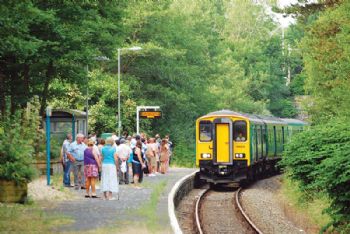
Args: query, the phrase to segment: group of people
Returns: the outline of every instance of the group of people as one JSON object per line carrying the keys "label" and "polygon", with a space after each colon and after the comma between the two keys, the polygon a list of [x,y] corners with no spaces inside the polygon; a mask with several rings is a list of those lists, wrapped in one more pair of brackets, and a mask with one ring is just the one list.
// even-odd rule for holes
{"label": "group of people", "polygon": [[[172,145],[168,135],[162,140],[158,134],[153,138],[147,138],[145,134],[136,135],[132,137],[126,134],[119,138],[114,134],[105,140],[103,139],[96,139],[95,135],[90,136],[90,138],[86,137],[82,134],[77,134],[75,141],[72,141],[72,134],[68,134],[63,144],[61,151],[64,174],[63,179],[64,186],[85,189],[87,198],[98,198],[96,191],[96,181],[101,180],[100,186],[103,193],[103,199],[108,200],[116,200],[111,194],[119,192],[119,185],[124,183],[129,185],[129,175],[132,175],[134,188],[142,188],[138,185],[142,182],[144,176],[155,176],[160,173],[165,174],[168,170],[172,154]],[[74,181],[74,185],[71,185],[70,177],[71,171],[73,171]]]}

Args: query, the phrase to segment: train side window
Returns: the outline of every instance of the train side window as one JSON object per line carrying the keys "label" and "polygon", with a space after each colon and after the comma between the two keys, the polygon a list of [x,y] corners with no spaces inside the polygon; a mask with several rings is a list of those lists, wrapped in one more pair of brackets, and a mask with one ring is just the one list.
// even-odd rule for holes
{"label": "train side window", "polygon": [[209,121],[201,121],[199,124],[199,140],[204,142],[208,142],[212,140],[212,123]]}
{"label": "train side window", "polygon": [[247,138],[247,123],[244,121],[238,120],[240,121],[235,121],[233,125],[233,131],[234,137],[233,139],[238,142],[245,142]]}
{"label": "train side window", "polygon": [[262,137],[261,126],[258,126],[257,129],[257,146],[258,158],[260,159],[262,156]]}

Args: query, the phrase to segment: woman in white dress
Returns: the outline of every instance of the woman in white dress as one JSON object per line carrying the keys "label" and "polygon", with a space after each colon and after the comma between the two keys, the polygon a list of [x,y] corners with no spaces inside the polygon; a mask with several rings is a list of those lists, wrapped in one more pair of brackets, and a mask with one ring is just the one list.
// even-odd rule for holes
{"label": "woman in white dress", "polygon": [[[119,191],[119,187],[118,180],[116,172],[116,170],[118,167],[118,161],[117,156],[116,149],[113,145],[114,141],[111,137],[106,140],[106,144],[102,149],[102,167],[101,186],[101,190],[102,190],[104,194],[104,198],[107,200],[113,200],[117,199],[111,196],[113,192],[118,193]],[[119,199],[119,194],[118,197]]]}

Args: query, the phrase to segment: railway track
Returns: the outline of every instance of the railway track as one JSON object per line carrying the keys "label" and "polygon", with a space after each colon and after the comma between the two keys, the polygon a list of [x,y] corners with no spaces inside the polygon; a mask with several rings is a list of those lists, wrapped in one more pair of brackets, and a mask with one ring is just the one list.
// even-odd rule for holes
{"label": "railway track", "polygon": [[202,190],[198,195],[195,207],[195,216],[196,232],[201,234],[206,233],[262,233],[254,224],[245,213],[239,201],[240,193],[243,190],[240,188],[235,191],[216,191],[209,189]]}

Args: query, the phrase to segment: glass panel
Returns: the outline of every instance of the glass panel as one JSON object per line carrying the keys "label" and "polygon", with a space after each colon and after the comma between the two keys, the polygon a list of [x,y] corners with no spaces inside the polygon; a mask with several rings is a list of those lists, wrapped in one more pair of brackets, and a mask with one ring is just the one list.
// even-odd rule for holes
{"label": "glass panel", "polygon": [[209,121],[201,121],[199,124],[199,137],[200,141],[211,141],[212,139],[212,123]]}
{"label": "glass panel", "polygon": [[72,131],[72,123],[70,122],[57,122],[56,125],[56,132],[58,132],[71,133]]}
{"label": "glass panel", "polygon": [[242,142],[246,141],[247,137],[247,125],[245,121],[235,121],[233,127],[234,140],[237,142]]}
{"label": "glass panel", "polygon": [[262,156],[262,141],[261,126],[257,126],[257,142],[258,150],[257,148],[258,154],[258,158],[261,158]]}
{"label": "glass panel", "polygon": [[79,131],[81,132],[78,132],[84,134],[85,133],[85,129],[84,122],[86,121],[83,120],[81,121],[79,121]]}

